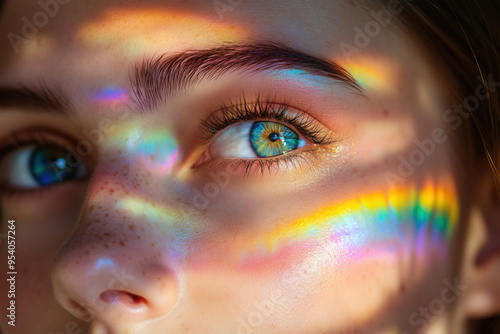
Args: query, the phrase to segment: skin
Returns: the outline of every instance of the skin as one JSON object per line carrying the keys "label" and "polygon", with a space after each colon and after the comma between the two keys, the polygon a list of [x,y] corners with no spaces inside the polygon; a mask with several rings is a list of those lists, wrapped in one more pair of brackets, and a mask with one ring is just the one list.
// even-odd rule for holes
{"label": "skin", "polygon": [[[496,304],[484,299],[487,284],[476,284],[472,262],[487,238],[480,224],[463,238],[472,218],[482,222],[473,204],[475,191],[451,161],[462,154],[457,148],[460,135],[440,116],[452,103],[446,79],[437,66],[395,21],[370,40],[368,45],[351,54],[342,51],[341,43],[354,44],[356,28],[373,21],[365,4],[318,1],[245,1],[222,14],[208,1],[148,1],[137,3],[122,1],[86,1],[61,5],[58,14],[15,54],[8,40],[3,38],[0,85],[32,85],[39,78],[67,93],[75,110],[72,117],[13,108],[0,112],[0,142],[7,142],[14,132],[26,133],[37,126],[63,147],[88,140],[82,131],[99,130],[103,137],[83,160],[92,177],[2,197],[2,233],[7,233],[6,219],[16,219],[17,327],[9,326],[4,315],[0,323],[3,333],[84,333],[91,327],[93,333],[400,333],[461,333],[469,313],[479,316],[496,312]],[[144,57],[251,41],[275,41],[335,62],[350,70],[363,88],[362,92],[322,78],[293,76],[288,73],[228,73],[212,81],[207,79],[163,101],[150,112],[141,113],[128,97],[109,99],[97,95],[109,86],[130,93],[129,68]],[[255,170],[245,177],[242,168],[230,169],[205,158],[212,144],[201,141],[199,124],[222,104],[239,98],[243,89],[248,96],[269,93],[298,112],[307,114],[340,141],[329,145],[308,145],[314,149],[300,168],[283,164],[261,174]],[[3,11],[0,26],[2,34],[21,31],[21,17],[40,10],[36,1],[9,1]],[[434,149],[409,173],[401,175],[401,157],[408,160],[419,147],[414,140],[433,144]],[[199,205],[197,196],[218,180],[223,184],[207,205]],[[425,209],[419,224],[411,213],[419,205]],[[216,151],[220,156],[232,143],[219,143]],[[2,271],[1,290],[6,291],[6,273]],[[432,311],[437,298],[445,308]],[[314,232],[305,233],[303,226],[316,226]],[[441,231],[432,217],[443,219]],[[472,294],[471,290],[483,296],[482,303]],[[398,212],[396,218],[389,218],[389,212]],[[102,126],[104,118],[113,125]],[[218,156],[226,162],[234,158]],[[8,306],[2,297],[2,310]]]}

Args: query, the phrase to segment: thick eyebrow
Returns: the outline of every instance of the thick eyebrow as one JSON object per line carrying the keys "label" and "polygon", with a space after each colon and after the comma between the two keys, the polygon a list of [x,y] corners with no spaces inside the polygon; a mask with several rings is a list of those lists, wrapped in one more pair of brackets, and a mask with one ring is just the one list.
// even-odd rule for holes
{"label": "thick eyebrow", "polygon": [[270,70],[277,70],[296,69],[305,71],[313,75],[330,78],[346,84],[358,92],[362,92],[362,89],[350,73],[338,64],[331,61],[310,55],[281,44],[273,43],[258,43],[256,44],[243,44],[229,45],[203,50],[190,50],[173,55],[167,54],[151,58],[147,58],[138,63],[133,69],[130,76],[132,91],[131,97],[142,110],[150,110],[176,92],[185,89],[203,79],[214,79],[228,72],[238,70],[247,70],[251,72],[256,72]]}
{"label": "thick eyebrow", "polygon": [[32,88],[29,88],[25,86],[7,87],[0,87],[0,109],[15,108],[21,108],[25,110],[53,112],[59,114],[67,115],[68,112],[73,109],[68,97],[57,88],[50,88],[41,81],[40,83]]}

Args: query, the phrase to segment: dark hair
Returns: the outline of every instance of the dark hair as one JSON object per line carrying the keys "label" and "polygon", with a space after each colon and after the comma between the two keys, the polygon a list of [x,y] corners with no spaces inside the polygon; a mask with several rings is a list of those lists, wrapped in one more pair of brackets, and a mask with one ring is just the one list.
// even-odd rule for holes
{"label": "dark hair", "polygon": [[[462,102],[468,96],[474,96],[478,83],[485,84],[491,77],[496,82],[500,81],[500,59],[498,51],[500,44],[500,0],[400,0],[405,9],[403,21],[410,23],[427,45],[435,60],[440,62],[455,90],[456,98]],[[476,154],[475,158],[488,160],[498,184],[500,184],[499,162],[500,132],[500,95],[498,91],[499,87],[481,102],[479,108],[472,109],[467,106],[471,115],[466,124],[469,154]]]}
{"label": "dark hair", "polygon": [[[463,102],[467,96],[474,96],[478,84],[484,84],[492,78],[496,82],[500,82],[500,57],[498,52],[500,44],[500,0],[400,0],[404,8],[401,18],[401,22],[419,36],[429,51],[429,56],[436,60],[444,70],[446,78],[450,83],[457,101]],[[464,104],[472,116],[465,120],[464,133],[460,133],[467,139],[461,141],[471,159],[489,163],[496,181],[498,191],[500,183],[499,165],[500,161],[500,87],[496,88],[488,97],[479,101],[479,107],[473,109]],[[500,333],[500,317],[495,317],[484,320],[470,322],[470,331],[474,333]]]}

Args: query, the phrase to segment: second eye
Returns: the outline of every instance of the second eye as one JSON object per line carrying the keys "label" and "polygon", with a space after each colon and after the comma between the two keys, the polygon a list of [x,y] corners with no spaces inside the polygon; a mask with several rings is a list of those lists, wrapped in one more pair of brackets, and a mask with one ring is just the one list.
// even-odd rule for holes
{"label": "second eye", "polygon": [[306,146],[305,140],[296,132],[290,128],[278,122],[266,121],[260,121],[256,122],[247,122],[234,125],[222,131],[212,143],[210,150],[211,157],[257,158],[267,158],[281,155],[299,148]]}

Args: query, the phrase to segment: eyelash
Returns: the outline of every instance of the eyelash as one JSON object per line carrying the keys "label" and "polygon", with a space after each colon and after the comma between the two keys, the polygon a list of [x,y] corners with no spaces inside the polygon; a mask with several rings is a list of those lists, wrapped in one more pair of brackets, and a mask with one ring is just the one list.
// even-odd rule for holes
{"label": "eyelash", "polygon": [[259,95],[254,103],[249,102],[245,96],[222,106],[217,113],[213,113],[207,120],[202,121],[200,128],[202,135],[202,139],[208,142],[218,133],[229,126],[239,122],[266,119],[275,120],[292,126],[306,138],[314,144],[326,145],[334,143],[339,140],[333,137],[330,131],[326,131],[311,117],[303,113],[292,115],[290,113],[290,108],[285,104],[272,102],[268,99],[263,100]]}
{"label": "eyelash", "polygon": [[[221,131],[232,125],[245,121],[262,120],[266,119],[280,122],[286,125],[290,125],[309,141],[315,145],[325,146],[339,142],[342,139],[334,137],[331,131],[325,129],[315,120],[310,116],[304,113],[292,114],[290,111],[291,107],[287,106],[286,103],[277,103],[272,101],[276,99],[264,99],[259,95],[254,102],[250,102],[244,95],[238,99],[231,101],[227,104],[222,105],[218,111],[210,115],[208,119],[203,121],[200,126],[200,130],[202,134],[202,138],[207,144]],[[266,170],[270,172],[274,166],[278,170],[283,166],[301,167],[302,163],[309,162],[305,155],[312,155],[317,148],[315,147],[311,147],[268,158],[242,159],[221,159],[217,161],[222,168],[241,168],[245,177],[249,176],[252,172],[259,171],[262,175]]]}

